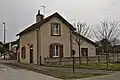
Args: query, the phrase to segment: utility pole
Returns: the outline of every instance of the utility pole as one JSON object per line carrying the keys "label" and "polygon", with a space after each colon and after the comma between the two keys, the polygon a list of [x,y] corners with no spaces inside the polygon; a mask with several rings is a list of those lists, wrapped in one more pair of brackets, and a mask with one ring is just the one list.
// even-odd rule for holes
{"label": "utility pole", "polygon": [[42,7],[44,12],[44,17],[45,15],[45,8],[47,8],[43,5],[40,7]]}
{"label": "utility pole", "polygon": [[4,61],[5,59],[5,54],[6,52],[5,43],[6,37],[5,39],[6,35],[5,32],[6,34],[5,26],[6,26],[5,22],[3,22],[4,32]]}

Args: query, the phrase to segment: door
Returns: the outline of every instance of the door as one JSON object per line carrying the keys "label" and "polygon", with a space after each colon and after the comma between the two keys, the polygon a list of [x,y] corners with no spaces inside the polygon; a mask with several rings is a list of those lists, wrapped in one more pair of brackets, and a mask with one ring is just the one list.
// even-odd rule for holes
{"label": "door", "polygon": [[20,62],[20,52],[19,49],[17,53],[18,53],[17,57],[18,55],[18,62]]}
{"label": "door", "polygon": [[33,63],[33,46],[30,46],[30,64]]}

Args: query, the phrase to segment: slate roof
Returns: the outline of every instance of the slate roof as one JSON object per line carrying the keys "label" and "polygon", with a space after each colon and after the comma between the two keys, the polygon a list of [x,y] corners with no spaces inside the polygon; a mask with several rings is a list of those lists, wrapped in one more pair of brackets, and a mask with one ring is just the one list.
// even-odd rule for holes
{"label": "slate roof", "polygon": [[43,24],[51,19],[51,18],[56,17],[57,17],[64,23],[68,26],[70,26],[68,27],[72,30],[76,30],[68,21],[63,18],[60,14],[56,12],[57,13],[55,13],[51,15],[39,22],[32,25],[24,30],[17,34],[17,36],[20,35],[24,34],[30,31],[36,29],[34,28],[38,28]]}
{"label": "slate roof", "polygon": [[73,34],[81,37],[81,39],[85,40],[86,41],[89,43],[90,43],[96,46],[97,48],[97,44],[89,39],[81,35],[76,32],[72,32]]}
{"label": "slate roof", "polygon": [[[17,36],[22,35],[28,32],[40,27],[40,26],[54,17],[57,17],[58,18],[72,30],[73,30],[73,31],[77,29],[75,28],[66,20],[58,13],[57,12],[47,17],[41,21],[32,25],[24,30],[17,34]],[[96,46],[98,45],[89,39],[81,35],[80,35],[83,39],[92,44]],[[74,34],[77,34],[75,31]]]}

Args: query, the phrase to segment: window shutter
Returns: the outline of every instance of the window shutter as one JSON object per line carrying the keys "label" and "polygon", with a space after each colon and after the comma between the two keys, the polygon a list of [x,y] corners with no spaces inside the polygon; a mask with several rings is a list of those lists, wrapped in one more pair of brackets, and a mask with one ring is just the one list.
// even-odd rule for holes
{"label": "window shutter", "polygon": [[53,24],[51,24],[51,35],[53,35]]}
{"label": "window shutter", "polygon": [[24,60],[26,57],[26,47],[24,47]]}
{"label": "window shutter", "polygon": [[59,35],[61,35],[61,27],[60,23],[58,27],[59,29]]}
{"label": "window shutter", "polygon": [[60,47],[60,57],[63,57],[63,45],[60,45],[59,49]]}
{"label": "window shutter", "polygon": [[21,49],[21,58],[23,58],[23,46]]}
{"label": "window shutter", "polygon": [[53,45],[50,45],[50,55],[49,53],[51,59],[53,56]]}

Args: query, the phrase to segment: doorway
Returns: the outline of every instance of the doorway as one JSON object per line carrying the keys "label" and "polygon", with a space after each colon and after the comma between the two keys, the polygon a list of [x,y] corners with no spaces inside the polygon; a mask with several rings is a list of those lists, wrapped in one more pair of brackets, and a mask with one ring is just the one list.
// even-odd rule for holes
{"label": "doorway", "polygon": [[17,57],[18,55],[18,62],[20,62],[20,51],[18,49],[17,55],[18,53]]}
{"label": "doorway", "polygon": [[33,63],[33,46],[31,44],[30,49],[30,64]]}

